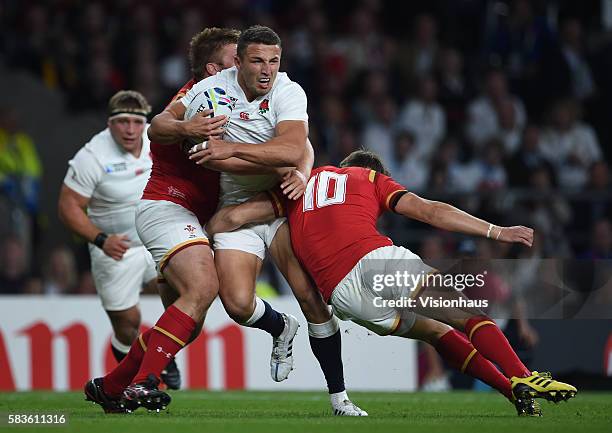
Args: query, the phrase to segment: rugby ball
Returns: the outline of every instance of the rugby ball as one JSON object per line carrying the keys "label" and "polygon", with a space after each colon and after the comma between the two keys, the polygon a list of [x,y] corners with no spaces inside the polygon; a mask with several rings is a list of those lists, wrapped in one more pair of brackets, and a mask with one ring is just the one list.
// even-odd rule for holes
{"label": "rugby ball", "polygon": [[[233,101],[228,96],[226,91],[219,87],[214,87],[200,92],[195,96],[187,108],[184,115],[184,119],[188,120],[205,110],[213,110],[213,113],[208,116],[212,118],[216,116],[223,115],[230,117],[233,107]],[[199,140],[189,140],[191,143],[196,144]],[[223,128],[226,129],[229,124],[229,119]]]}

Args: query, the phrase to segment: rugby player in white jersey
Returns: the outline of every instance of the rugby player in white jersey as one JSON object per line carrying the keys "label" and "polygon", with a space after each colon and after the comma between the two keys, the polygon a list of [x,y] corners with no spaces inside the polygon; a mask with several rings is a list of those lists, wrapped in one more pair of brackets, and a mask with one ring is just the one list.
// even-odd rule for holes
{"label": "rugby player in white jersey", "polygon": [[[265,171],[254,169],[255,175],[231,174],[219,167],[220,163],[237,159],[268,167],[297,167],[307,178],[313,163],[312,148],[308,142],[308,117],[306,113],[307,100],[304,91],[284,73],[278,73],[281,54],[280,40],[274,31],[266,27],[255,26],[243,31],[238,41],[238,54],[235,59],[236,67],[224,70],[199,82],[179,101],[153,120],[149,135],[155,141],[175,141],[189,136],[181,133],[180,123],[189,104],[198,93],[214,87],[222,87],[234,107],[224,134],[225,142],[211,138],[206,142],[214,146],[239,147],[243,150],[232,155],[205,155],[208,160],[205,166],[222,171],[220,199],[221,206],[242,202],[278,183],[278,172],[271,170]],[[277,312],[268,303],[255,296],[255,284],[267,248],[290,284],[308,321],[311,347],[325,374],[334,413],[338,415],[363,416],[368,415],[349,400],[344,386],[340,343],[341,339],[337,321],[329,312],[321,297],[313,287],[292,252],[288,229],[282,218],[269,224],[254,225],[237,232],[220,234],[214,239],[215,261],[220,284],[219,293],[227,313],[239,324],[268,331],[274,339],[270,376],[277,382],[286,379],[293,367],[292,345],[298,326],[297,319],[290,315]],[[302,174],[293,169],[293,175],[283,182],[285,193],[293,197],[300,184],[306,184]]]}
{"label": "rugby player in white jersey", "polygon": [[[92,275],[103,306],[112,324],[113,332],[111,343],[113,353],[118,363],[124,358],[138,334],[141,318],[138,305],[140,290],[146,285],[155,292],[156,269],[152,258],[138,237],[135,226],[135,206],[139,201],[151,171],[150,143],[146,133],[147,119],[151,108],[142,94],[130,90],[117,92],[109,101],[107,128],[97,134],[77,152],[71,161],[60,192],[58,207],[60,218],[69,228],[89,242]],[[180,376],[173,359],[168,366],[163,378],[168,387],[175,389],[180,388]]]}

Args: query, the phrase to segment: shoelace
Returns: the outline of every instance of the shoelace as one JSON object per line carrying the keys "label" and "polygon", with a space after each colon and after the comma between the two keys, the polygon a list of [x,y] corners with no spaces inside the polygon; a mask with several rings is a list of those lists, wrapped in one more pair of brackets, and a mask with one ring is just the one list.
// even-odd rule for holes
{"label": "shoelace", "polygon": [[552,379],[552,376],[550,372],[540,372],[534,371],[534,373],[543,378],[548,379]]}
{"label": "shoelace", "polygon": [[[289,349],[289,345],[291,340],[287,341],[281,341],[280,336],[278,337],[273,339],[272,359],[277,360],[281,359],[281,347],[286,353]],[[285,327],[289,326],[288,320],[285,318],[283,318],[285,322]]]}

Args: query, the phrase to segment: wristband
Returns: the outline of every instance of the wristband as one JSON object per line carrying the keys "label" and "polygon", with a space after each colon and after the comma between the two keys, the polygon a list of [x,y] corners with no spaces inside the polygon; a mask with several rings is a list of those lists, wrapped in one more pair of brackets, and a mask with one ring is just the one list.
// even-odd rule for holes
{"label": "wristband", "polygon": [[109,235],[103,232],[99,232],[101,233],[98,233],[93,242],[93,244],[97,246],[98,248],[103,249],[103,246],[105,242]]}
{"label": "wristband", "polygon": [[492,225],[494,224],[489,224],[488,230],[486,236],[488,238],[490,238],[491,232],[494,226]]}

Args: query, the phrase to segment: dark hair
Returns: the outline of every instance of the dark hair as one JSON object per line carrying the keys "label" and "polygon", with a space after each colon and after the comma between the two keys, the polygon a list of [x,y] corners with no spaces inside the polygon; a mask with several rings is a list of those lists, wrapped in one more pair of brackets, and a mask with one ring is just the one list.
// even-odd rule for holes
{"label": "dark hair", "polygon": [[204,77],[203,71],[207,63],[214,62],[220,62],[220,59],[215,58],[221,48],[229,44],[236,44],[240,35],[240,31],[234,29],[210,27],[212,28],[207,28],[193,36],[190,43],[189,50],[189,59],[191,71],[194,78],[198,81]]}
{"label": "dark hair", "polygon": [[131,90],[121,90],[114,94],[110,99],[108,105],[108,112],[109,116],[121,113],[130,113],[142,115],[146,117],[151,111],[151,107],[144,96],[139,92]]}
{"label": "dark hair", "polygon": [[339,167],[359,167],[368,168],[388,176],[389,174],[380,157],[376,154],[370,151],[362,150],[351,152],[339,165]]}
{"label": "dark hair", "polygon": [[259,25],[255,25],[242,32],[238,40],[237,52],[238,56],[242,58],[248,45],[253,44],[276,45],[281,46],[281,39],[275,31],[268,27]]}

